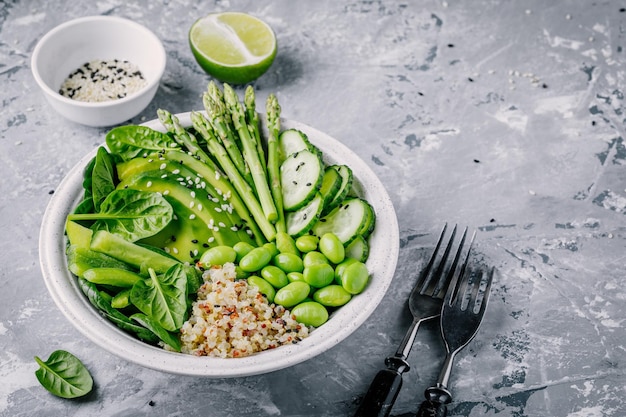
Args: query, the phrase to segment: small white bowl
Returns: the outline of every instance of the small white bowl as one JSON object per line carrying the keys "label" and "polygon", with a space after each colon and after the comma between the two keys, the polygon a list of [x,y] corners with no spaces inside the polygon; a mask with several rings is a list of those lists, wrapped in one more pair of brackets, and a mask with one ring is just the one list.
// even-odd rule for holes
{"label": "small white bowl", "polygon": [[[68,119],[84,125],[98,127],[119,124],[137,115],[146,108],[155,95],[166,64],[166,54],[163,45],[156,35],[145,27],[128,19],[110,16],[90,16],[69,21],[54,28],[39,41],[32,54],[31,67],[34,78],[43,91],[47,100],[56,111]],[[74,100],[59,94],[59,90],[65,79],[74,71],[88,62],[96,60],[114,60],[126,60],[138,67],[146,81],[146,85],[138,91],[123,98],[101,102],[87,102]]]}

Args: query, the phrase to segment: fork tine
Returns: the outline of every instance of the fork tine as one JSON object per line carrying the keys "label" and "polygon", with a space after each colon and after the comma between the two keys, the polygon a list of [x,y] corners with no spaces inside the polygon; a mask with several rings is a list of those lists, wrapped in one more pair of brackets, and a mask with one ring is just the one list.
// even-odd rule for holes
{"label": "fork tine", "polygon": [[[487,305],[489,299],[491,286],[492,284],[495,271],[495,267],[492,267],[489,272],[486,281],[486,285],[483,293],[483,297],[481,303],[480,308],[477,314],[481,316],[484,315],[484,312],[487,306]],[[478,288],[480,286],[477,286],[477,290]]]}
{"label": "fork tine", "polygon": [[447,226],[446,224],[431,258],[425,274],[425,278],[420,287],[419,292],[423,294],[430,288],[432,287],[433,278],[442,276],[445,265],[451,249],[452,244],[453,244],[457,229],[457,224],[453,228],[449,239],[443,254],[436,267],[434,272],[430,273],[436,261],[437,256],[444,237]]}
{"label": "fork tine", "polygon": [[[433,292],[433,297],[438,297],[444,293],[447,289],[453,277],[459,262],[464,246],[467,234],[468,229],[469,228],[465,227],[456,253],[452,263],[447,274],[441,274]],[[463,272],[467,263],[473,242],[475,234],[475,232],[470,242],[467,252],[466,258],[464,263],[462,267],[461,273]]]}
{"label": "fork tine", "polygon": [[429,286],[431,277],[432,277],[431,271],[436,259],[448,226],[449,224],[445,223],[439,237],[434,250],[429,261],[427,265],[423,270],[419,278],[419,282],[416,286],[419,290],[420,293],[424,291]]}

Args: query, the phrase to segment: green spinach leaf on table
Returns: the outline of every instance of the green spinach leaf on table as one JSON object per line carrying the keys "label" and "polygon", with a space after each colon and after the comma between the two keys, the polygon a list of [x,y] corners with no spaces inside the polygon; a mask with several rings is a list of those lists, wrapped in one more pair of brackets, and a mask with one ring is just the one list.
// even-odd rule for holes
{"label": "green spinach leaf on table", "polygon": [[57,350],[52,353],[46,361],[41,360],[39,357],[35,356],[35,361],[39,364],[40,368],[35,372],[37,378],[41,385],[54,395],[64,398],[75,398],[83,396],[89,393],[93,387],[93,380],[89,372],[80,360],[70,353],[62,350]]}

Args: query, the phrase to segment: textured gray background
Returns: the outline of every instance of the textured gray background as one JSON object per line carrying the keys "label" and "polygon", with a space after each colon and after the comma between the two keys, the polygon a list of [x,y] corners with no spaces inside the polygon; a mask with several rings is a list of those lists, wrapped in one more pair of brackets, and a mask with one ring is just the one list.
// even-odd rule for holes
{"label": "textured gray background", "polygon": [[[444,221],[478,228],[477,254],[500,269],[486,321],[476,339],[460,355],[450,383],[456,400],[449,409],[452,416],[544,416],[593,417],[626,415],[626,330],[626,292],[623,287],[626,262],[626,146],[624,142],[624,4],[616,1],[328,1],[165,1],[77,0],[64,2],[0,0],[0,174],[0,415],[7,416],[349,416],[387,355],[393,352],[409,322],[404,300]],[[276,92],[286,117],[312,125],[348,145],[374,170],[389,191],[398,215],[402,245],[394,283],[373,316],[357,332],[328,352],[294,367],[258,377],[218,380],[167,375],[130,364],[97,347],[75,330],[54,305],[41,279],[37,251],[40,222],[51,193],[75,162],[103,141],[106,129],[87,128],[65,121],[46,104],[30,73],[30,56],[36,42],[53,27],[74,17],[101,14],[124,16],[148,26],[163,40],[168,56],[167,70],[153,103],[132,123],[153,119],[158,106],[175,113],[201,108],[200,94],[209,79],[196,64],[187,45],[187,30],[194,20],[210,11],[243,10],[265,19],[276,31],[280,48],[274,66],[255,84],[261,104],[270,92]],[[84,360],[97,385],[89,397],[73,402],[52,397],[35,380],[33,355],[45,357],[55,349],[67,349]],[[398,417],[413,414],[425,388],[436,378],[443,352],[434,325],[422,328],[410,359],[412,366],[393,412]]]}

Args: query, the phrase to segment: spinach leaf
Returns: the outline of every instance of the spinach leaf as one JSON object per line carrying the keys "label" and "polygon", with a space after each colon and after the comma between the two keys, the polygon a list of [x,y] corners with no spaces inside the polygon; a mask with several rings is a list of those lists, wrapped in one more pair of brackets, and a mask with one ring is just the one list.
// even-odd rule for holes
{"label": "spinach leaf", "polygon": [[91,183],[93,203],[96,211],[99,211],[101,204],[111,192],[115,190],[116,177],[115,173],[114,164],[112,156],[108,153],[104,147],[100,147],[97,152],[91,176]]}
{"label": "spinach leaf", "polygon": [[157,323],[152,319],[145,315],[140,313],[136,313],[129,318],[136,321],[144,327],[148,329],[153,333],[163,342],[175,350],[175,351],[180,352],[181,348],[181,343],[180,339],[170,332],[166,330]]}
{"label": "spinach leaf", "polygon": [[142,327],[137,325],[125,315],[111,306],[110,302],[105,299],[98,290],[96,285],[80,277],[78,281],[80,288],[94,306],[103,313],[103,315],[122,329],[136,334],[141,339],[153,343],[157,343],[158,339],[152,332]]}
{"label": "spinach leaf", "polygon": [[131,302],[142,312],[152,319],[167,331],[174,331],[179,330],[186,318],[187,312],[187,277],[182,264],[177,264],[170,267],[163,275],[158,276],[152,268],[148,269],[150,278],[136,282],[131,291]]}
{"label": "spinach leaf", "polygon": [[106,137],[106,143],[111,152],[117,154],[125,161],[129,160],[142,155],[165,150],[180,148],[176,141],[166,134],[152,129],[145,126],[129,125],[116,127],[109,131]]}
{"label": "spinach leaf", "polygon": [[93,387],[93,380],[89,372],[79,359],[67,351],[57,350],[50,355],[47,361],[43,361],[39,357],[35,356],[35,361],[39,364],[40,368],[35,372],[37,378],[43,387],[54,395],[64,398],[75,398],[83,396],[89,393]]}
{"label": "spinach leaf", "polygon": [[84,190],[84,199],[91,198],[92,196],[92,177],[93,169],[95,164],[96,156],[94,156],[88,163],[85,169],[82,186]]}
{"label": "spinach leaf", "polygon": [[85,220],[97,220],[91,228],[95,230],[106,230],[132,242],[154,235],[166,227],[173,217],[173,209],[169,202],[159,193],[140,191],[129,189],[119,189],[110,193],[101,204],[99,213],[75,213],[68,215],[68,220],[76,221]]}

